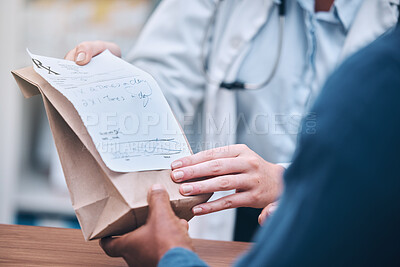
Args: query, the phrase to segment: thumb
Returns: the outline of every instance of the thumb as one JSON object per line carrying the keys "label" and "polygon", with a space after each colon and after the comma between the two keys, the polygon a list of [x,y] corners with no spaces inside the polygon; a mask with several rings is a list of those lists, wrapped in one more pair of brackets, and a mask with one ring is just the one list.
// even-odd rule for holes
{"label": "thumb", "polygon": [[275,203],[271,203],[263,209],[261,213],[258,218],[258,221],[260,225],[263,225],[269,216],[273,214],[276,210],[278,206],[278,202],[273,202]]}
{"label": "thumb", "polygon": [[107,238],[102,238],[99,242],[99,243],[101,247],[108,256],[113,257],[120,257],[122,256],[123,246],[121,241],[122,241],[121,237],[105,237]]}
{"label": "thumb", "polygon": [[170,204],[170,201],[168,193],[163,185],[159,184],[154,184],[151,188],[148,193],[149,213],[149,218],[155,217],[174,216],[174,213]]}

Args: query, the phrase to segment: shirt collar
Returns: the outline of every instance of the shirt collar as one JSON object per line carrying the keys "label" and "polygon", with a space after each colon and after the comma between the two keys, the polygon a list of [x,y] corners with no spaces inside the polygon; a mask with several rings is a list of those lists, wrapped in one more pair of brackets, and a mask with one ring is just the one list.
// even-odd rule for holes
{"label": "shirt collar", "polygon": [[[334,9],[333,12],[337,18],[342,24],[346,31],[349,30],[357,14],[361,4],[363,0],[335,0],[333,6]],[[297,0],[299,4],[302,8],[310,13],[314,13],[315,0]]]}
{"label": "shirt collar", "polygon": [[358,13],[359,10],[362,2],[362,0],[335,0],[334,5],[337,14],[341,22],[346,30],[347,31],[349,30]]}

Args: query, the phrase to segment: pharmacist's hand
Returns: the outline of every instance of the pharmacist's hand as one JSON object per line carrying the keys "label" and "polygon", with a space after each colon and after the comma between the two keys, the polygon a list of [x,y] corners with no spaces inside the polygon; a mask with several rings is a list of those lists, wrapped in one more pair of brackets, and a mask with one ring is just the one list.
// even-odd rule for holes
{"label": "pharmacist's hand", "polygon": [[260,225],[263,225],[268,218],[270,216],[275,212],[278,207],[278,202],[274,202],[270,204],[263,209],[258,218],[258,221]]}
{"label": "pharmacist's hand", "polygon": [[86,41],[88,42],[83,42],[78,45],[73,49],[66,54],[65,58],[66,60],[75,61],[79,65],[84,65],[88,64],[93,57],[101,53],[107,49],[116,56],[121,57],[121,49],[117,44],[109,42],[101,41]]}
{"label": "pharmacist's hand", "polygon": [[158,262],[167,251],[175,247],[182,247],[193,251],[191,240],[188,235],[188,225],[187,221],[176,217],[171,207],[169,197],[164,187],[160,185],[154,185],[150,190],[148,194],[149,212],[146,224],[134,231],[119,237],[111,237],[105,238],[100,241],[100,245],[107,254],[112,257],[123,257],[129,266],[157,266]]}
{"label": "pharmacist's hand", "polygon": [[[243,207],[264,208],[270,203],[276,200],[281,193],[282,187],[282,177],[285,169],[281,166],[267,162],[245,145],[233,145],[204,151],[175,161],[171,164],[173,170],[171,174],[172,179],[176,182],[185,182],[180,187],[181,194],[186,195],[195,195],[235,189],[237,193],[223,197],[214,201],[198,205],[193,208],[193,213],[196,215],[206,214],[230,208]],[[208,178],[202,181],[190,181],[190,180],[204,177]]]}

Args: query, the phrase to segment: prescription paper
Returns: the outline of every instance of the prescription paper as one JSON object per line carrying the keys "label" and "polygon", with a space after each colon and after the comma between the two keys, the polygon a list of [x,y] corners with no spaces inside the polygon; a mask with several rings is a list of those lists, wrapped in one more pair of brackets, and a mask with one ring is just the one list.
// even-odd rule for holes
{"label": "prescription paper", "polygon": [[79,66],[71,61],[35,55],[28,51],[32,59],[34,70],[71,102],[80,116],[103,161],[108,168],[116,172],[131,172],[153,170],[170,169],[171,162],[177,159],[191,154],[188,144],[160,88],[151,75],[113,55],[107,50],[94,58],[85,66]]}

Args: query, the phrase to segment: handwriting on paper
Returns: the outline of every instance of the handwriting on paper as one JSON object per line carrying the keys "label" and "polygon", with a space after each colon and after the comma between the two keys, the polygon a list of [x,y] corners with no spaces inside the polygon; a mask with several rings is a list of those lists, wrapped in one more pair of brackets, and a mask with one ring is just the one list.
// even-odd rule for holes
{"label": "handwriting on paper", "polygon": [[[30,53],[35,71],[60,92],[70,101],[78,112],[104,163],[113,171],[124,172],[164,169],[170,168],[170,163],[174,160],[190,154],[190,150],[183,134],[159,87],[153,78],[147,73],[112,55],[108,50],[95,57],[87,66],[78,66],[74,62],[58,59],[35,55]],[[129,127],[136,130],[130,132]],[[125,116],[130,113],[134,116]]]}

